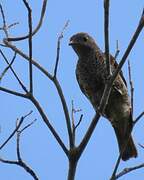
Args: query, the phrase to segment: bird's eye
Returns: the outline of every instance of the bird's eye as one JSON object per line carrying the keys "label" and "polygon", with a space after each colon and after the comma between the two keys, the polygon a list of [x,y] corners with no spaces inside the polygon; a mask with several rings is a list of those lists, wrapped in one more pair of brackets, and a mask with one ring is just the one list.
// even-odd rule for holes
{"label": "bird's eye", "polygon": [[83,41],[86,42],[88,39],[88,37],[83,37]]}

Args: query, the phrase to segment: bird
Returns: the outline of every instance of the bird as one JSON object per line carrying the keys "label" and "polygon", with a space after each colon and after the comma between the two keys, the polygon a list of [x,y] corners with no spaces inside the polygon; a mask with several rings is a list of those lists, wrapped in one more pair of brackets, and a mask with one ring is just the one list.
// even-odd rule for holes
{"label": "bird", "polygon": [[[82,92],[88,99],[97,113],[100,103],[104,90],[108,77],[107,71],[106,60],[106,56],[104,52],[100,49],[93,38],[87,33],[83,32],[80,32],[73,35],[70,39],[69,44],[74,50],[78,57],[78,61],[76,67],[76,78],[78,82],[80,88]],[[109,98],[105,110],[101,115],[108,119],[112,126],[116,135],[117,140],[119,149],[119,153],[121,153],[121,160],[125,161],[133,157],[137,157],[137,150],[132,137],[131,133],[133,125],[132,112],[131,108],[131,104],[128,92],[126,81],[123,75],[122,71],[120,71],[115,80],[112,86]],[[110,56],[110,61],[111,73],[113,74],[117,68],[118,64],[115,59],[111,54]]]}

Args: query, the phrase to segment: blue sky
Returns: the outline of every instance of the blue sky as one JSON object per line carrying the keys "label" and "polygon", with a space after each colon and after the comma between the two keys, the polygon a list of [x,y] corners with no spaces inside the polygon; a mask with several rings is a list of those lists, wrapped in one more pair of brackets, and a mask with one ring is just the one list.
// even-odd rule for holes
{"label": "blue sky", "polygon": [[[76,142],[79,143],[94,115],[94,111],[92,107],[80,90],[76,81],[75,74],[75,68],[77,61],[77,57],[73,50],[68,45],[69,39],[75,32],[87,32],[94,37],[101,49],[104,50],[103,9],[103,0],[78,0],[69,1],[65,0],[59,1],[53,0],[49,0],[43,25],[39,32],[33,38],[33,58],[50,72],[53,72],[56,54],[56,49],[57,37],[65,23],[69,18],[70,22],[61,44],[60,61],[58,71],[58,76],[69,107],[69,111],[71,111],[71,101],[74,100],[75,107],[81,109],[84,116],[83,120],[77,131],[77,138]],[[51,179],[55,180],[59,179],[63,180],[67,178],[68,162],[63,152],[43,122],[35,107],[27,100],[0,92],[1,106],[1,116],[0,120],[1,132],[0,144],[6,139],[10,132],[14,129],[16,119],[26,114],[33,109],[33,114],[25,121],[25,125],[36,118],[36,123],[22,134],[21,141],[21,149],[23,160],[31,166],[41,180]],[[79,162],[76,175],[76,180],[88,179],[93,180],[97,179],[104,180],[110,177],[118,155],[118,148],[113,129],[107,120],[101,118],[88,145]],[[117,59],[121,58],[137,26],[144,4],[144,0],[123,0],[121,1],[111,0],[110,13],[110,51],[114,56],[116,49],[116,39],[119,43],[120,53]],[[60,101],[55,88],[51,82],[45,77],[38,70],[34,68],[34,94],[41,104],[51,122],[58,132],[66,144],[68,144],[67,134],[64,117]],[[142,32],[129,56],[131,63],[133,83],[135,88],[134,101],[134,118],[144,110],[144,85],[143,81],[144,57],[144,32]],[[20,36],[24,34],[28,31],[27,22],[27,13],[26,9],[21,1],[1,0],[8,23],[20,22],[20,24],[10,29],[10,36]],[[126,167],[130,167],[144,162],[144,150],[139,147],[138,143],[144,144],[144,138],[143,129],[144,123],[142,118],[133,131],[133,135],[139,154],[138,158],[130,160],[127,162],[121,162],[119,171]],[[0,179],[4,180],[15,179],[30,180],[32,179],[22,168],[12,165],[0,164]],[[25,84],[28,85],[28,64],[19,55],[14,63],[14,67]],[[7,159],[15,160],[16,156],[15,145],[15,137],[2,151],[0,156]],[[1,86],[22,91],[10,72],[8,72],[1,83]],[[33,26],[35,27],[39,19],[42,0],[34,1],[31,0],[30,3],[33,10]],[[143,168],[127,175],[120,179],[132,180],[144,178]],[[26,40],[15,44],[26,53],[28,52],[28,44]],[[123,68],[124,74],[128,82],[128,71],[126,62]],[[11,59],[13,54],[10,50],[3,49],[9,59]],[[1,59],[0,73],[5,65]],[[1,42],[4,34],[0,32],[0,40]],[[77,120],[81,114],[77,114],[76,116]],[[1,19],[0,24],[2,25]]]}

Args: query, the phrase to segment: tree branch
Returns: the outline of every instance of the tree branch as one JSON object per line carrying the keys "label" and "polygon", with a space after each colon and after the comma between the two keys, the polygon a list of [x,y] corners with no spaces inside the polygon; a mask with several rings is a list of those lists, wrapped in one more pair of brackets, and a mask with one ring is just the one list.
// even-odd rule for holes
{"label": "tree branch", "polygon": [[1,82],[3,77],[4,77],[6,73],[12,65],[15,59],[14,57],[11,62],[9,64],[3,71],[0,76],[0,84]]}
{"label": "tree branch", "polygon": [[60,44],[63,37],[64,30],[66,29],[69,23],[69,19],[65,24],[59,36],[58,35],[57,47],[56,60],[54,71],[54,76],[52,77],[56,78],[58,66],[59,61],[60,49]]}
{"label": "tree branch", "polygon": [[29,98],[28,95],[29,94],[23,94],[9,89],[2,87],[0,87],[0,91],[6,92],[6,93],[10,94],[21,97],[25,98]]}
{"label": "tree branch", "polygon": [[60,145],[64,152],[65,152],[66,156],[68,156],[68,150],[64,144],[56,131],[51,124],[46,115],[41,107],[39,103],[32,95],[31,93],[29,97],[29,98],[33,104],[34,104],[41,116],[43,120],[53,135],[57,141],[59,145]]}
{"label": "tree branch", "polygon": [[[27,89],[24,85],[22,81],[20,80],[18,76],[14,70],[11,66],[9,62],[4,54],[0,48],[0,53],[5,61],[9,66],[10,69],[18,82],[23,90],[27,93],[28,93]],[[12,61],[14,61],[16,57],[16,51],[13,57]]]}
{"label": "tree branch", "polygon": [[29,32],[28,42],[29,44],[29,85],[30,93],[33,93],[33,75],[32,60],[32,11],[27,1],[25,0],[23,0],[24,3],[27,9],[28,13],[28,18]]}
{"label": "tree branch", "polygon": [[110,57],[109,50],[109,8],[110,0],[104,0],[104,32],[105,36],[104,34],[105,40],[105,49],[106,61],[107,73],[107,77],[110,77],[111,73]]}
{"label": "tree branch", "polygon": [[141,164],[136,166],[123,169],[123,171],[122,171],[116,175],[115,180],[123,176],[124,175],[129,173],[130,172],[144,167],[144,163]]}
{"label": "tree branch", "polygon": [[[7,142],[12,138],[16,131],[17,133],[17,140],[16,138],[17,146],[16,145],[17,158],[18,160],[17,161],[5,160],[2,158],[0,158],[0,162],[6,163],[9,164],[13,164],[17,165],[21,167],[32,176],[35,180],[39,180],[36,174],[22,159],[20,152],[20,138],[21,132],[23,132],[26,128],[30,126],[30,124],[26,126],[21,130],[18,130],[26,117],[30,115],[32,112],[33,111],[29,111],[31,112],[26,115],[21,117],[20,121],[17,121],[18,124],[16,124],[16,128],[15,129],[8,139],[7,138]],[[31,125],[33,124],[32,122]]]}
{"label": "tree branch", "polygon": [[[42,25],[44,17],[46,11],[47,3],[48,0],[43,0],[43,3],[41,13],[40,19],[37,26],[36,27],[33,31],[32,34],[32,36],[36,34],[38,32]],[[7,38],[7,41],[19,41],[24,40],[28,38],[29,38],[29,34],[21,37],[9,38],[11,37]]]}
{"label": "tree branch", "polygon": [[101,100],[100,107],[102,108],[99,108],[99,112],[102,113],[104,112],[110,93],[111,89],[113,83],[120,71],[122,67],[126,61],[128,56],[132,49],[136,41],[139,36],[139,35],[142,30],[144,26],[144,12],[142,12],[142,16],[141,17],[137,28],[127,48],[118,66],[118,67],[110,79],[107,83],[105,87],[105,89]]}
{"label": "tree branch", "polygon": [[118,39],[116,42],[116,50],[114,58],[116,60],[119,54],[120,53]]}
{"label": "tree branch", "polygon": [[6,145],[15,134],[19,129],[21,126],[25,118],[29,116],[32,112],[31,110],[29,113],[24,116],[22,116],[16,127],[10,135],[0,147],[0,150]]}
{"label": "tree branch", "polygon": [[131,71],[130,61],[128,59],[128,65],[129,79],[130,88],[131,96],[131,112],[133,118],[133,101],[134,93],[134,89],[132,80]]}
{"label": "tree branch", "polygon": [[6,36],[7,37],[8,37],[8,33],[7,28],[5,15],[1,4],[0,5],[0,9],[2,17],[3,23],[3,27],[1,28],[4,32]]}
{"label": "tree branch", "polygon": [[78,159],[80,157],[85,148],[88,143],[91,136],[97,124],[100,117],[100,115],[101,114],[97,113],[96,114],[92,120],[92,121],[86,133],[79,146],[78,147]]}

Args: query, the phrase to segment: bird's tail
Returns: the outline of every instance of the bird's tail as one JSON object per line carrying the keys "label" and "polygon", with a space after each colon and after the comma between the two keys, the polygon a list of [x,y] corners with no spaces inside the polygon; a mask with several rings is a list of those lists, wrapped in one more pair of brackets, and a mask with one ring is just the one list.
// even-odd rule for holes
{"label": "bird's tail", "polygon": [[[130,125],[127,124],[127,125],[123,122],[125,121],[121,122],[123,121],[118,121],[122,123],[119,123],[119,126],[114,126],[114,128],[117,139],[119,147],[119,152],[122,153],[122,160],[126,161],[127,160],[133,157],[137,157],[137,151],[135,145],[133,141],[133,139],[130,133],[131,132],[131,128]],[[123,125],[125,124],[125,126]]]}

